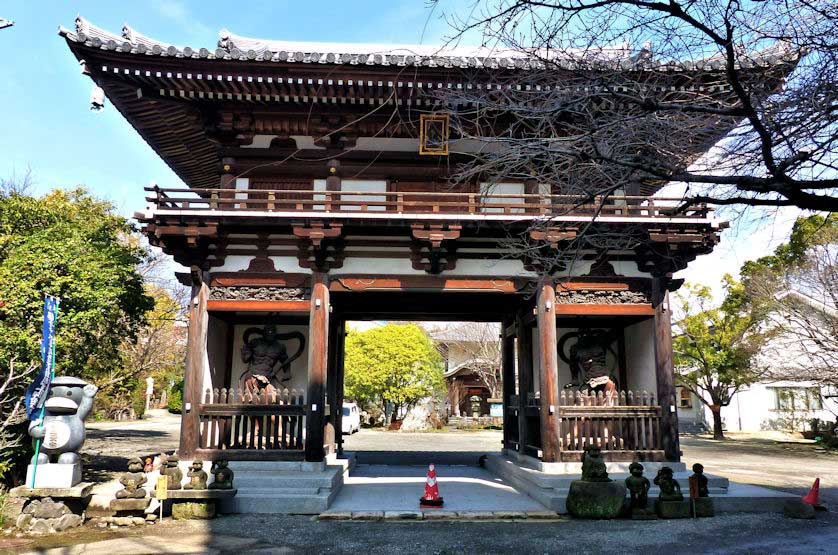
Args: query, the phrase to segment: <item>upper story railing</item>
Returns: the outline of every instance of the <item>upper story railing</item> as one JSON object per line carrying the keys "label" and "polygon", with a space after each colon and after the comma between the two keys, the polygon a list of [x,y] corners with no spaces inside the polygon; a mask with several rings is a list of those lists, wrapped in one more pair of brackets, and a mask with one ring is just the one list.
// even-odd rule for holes
{"label": "upper story railing", "polygon": [[706,220],[714,209],[702,203],[679,210],[683,199],[641,196],[616,196],[587,198],[579,196],[546,194],[454,192],[330,191],[299,190],[207,189],[171,188],[149,187],[145,189],[152,194],[145,198],[158,209],[183,212],[218,211],[244,213],[258,212],[284,214],[290,213],[420,215],[449,215],[454,219],[459,216],[469,217],[496,216],[545,218],[565,216],[584,217],[657,218],[695,220]]}

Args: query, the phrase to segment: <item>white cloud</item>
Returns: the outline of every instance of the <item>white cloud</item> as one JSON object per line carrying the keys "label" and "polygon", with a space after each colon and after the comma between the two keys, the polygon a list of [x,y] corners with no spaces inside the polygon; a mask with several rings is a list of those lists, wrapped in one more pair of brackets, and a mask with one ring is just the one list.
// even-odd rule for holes
{"label": "white cloud", "polygon": [[154,0],[152,6],[160,15],[178,25],[188,33],[195,36],[214,34],[211,28],[197,19],[181,2],[170,0]]}

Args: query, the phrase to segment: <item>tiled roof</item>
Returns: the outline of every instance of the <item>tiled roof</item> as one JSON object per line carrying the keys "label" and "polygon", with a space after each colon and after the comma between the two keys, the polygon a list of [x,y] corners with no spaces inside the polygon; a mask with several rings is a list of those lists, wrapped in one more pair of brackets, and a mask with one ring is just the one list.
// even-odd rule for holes
{"label": "tiled roof", "polygon": [[[619,69],[646,69],[653,68],[676,71],[705,70],[721,70],[724,66],[723,58],[716,56],[695,61],[667,62],[654,60],[651,47],[646,45],[634,52],[628,45],[608,48],[566,51],[539,51],[525,52],[484,47],[377,44],[332,43],[274,41],[243,37],[221,29],[217,47],[210,49],[206,48],[180,47],[152,39],[125,25],[119,35],[98,27],[79,16],[75,23],[75,31],[60,27],[58,33],[69,41],[104,50],[144,55],[183,58],[318,64],[384,66],[412,66],[454,68],[477,68],[531,70],[543,69],[547,65],[572,69],[583,67]],[[743,67],[756,67],[793,62],[798,54],[780,43],[774,47],[740,58]]]}

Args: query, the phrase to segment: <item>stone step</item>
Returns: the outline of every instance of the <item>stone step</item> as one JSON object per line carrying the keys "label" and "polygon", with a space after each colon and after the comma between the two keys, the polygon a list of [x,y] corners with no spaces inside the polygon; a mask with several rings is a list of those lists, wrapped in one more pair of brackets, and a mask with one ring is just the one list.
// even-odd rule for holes
{"label": "stone step", "polygon": [[315,487],[313,488],[297,487],[259,488],[255,487],[245,487],[237,486],[238,494],[247,495],[254,495],[258,496],[263,495],[315,495],[330,488],[323,488]]}
{"label": "stone step", "polygon": [[342,472],[336,470],[325,472],[251,472],[253,471],[236,473],[234,481],[237,488],[259,488],[270,489],[286,487],[333,488],[342,478]]}
{"label": "stone step", "polygon": [[327,466],[326,462],[288,461],[230,461],[229,466],[235,473],[255,471],[260,472],[316,472],[326,470]]}
{"label": "stone step", "polygon": [[325,491],[317,494],[300,495],[288,494],[277,495],[268,493],[259,495],[254,494],[246,495],[237,495],[233,498],[222,503],[221,512],[226,513],[301,514],[318,514],[326,510],[336,492]]}

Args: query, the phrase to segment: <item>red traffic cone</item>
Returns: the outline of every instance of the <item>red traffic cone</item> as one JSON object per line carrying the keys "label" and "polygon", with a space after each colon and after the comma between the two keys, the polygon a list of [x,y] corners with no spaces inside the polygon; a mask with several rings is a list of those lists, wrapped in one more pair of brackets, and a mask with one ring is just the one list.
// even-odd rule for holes
{"label": "red traffic cone", "polygon": [[435,467],[432,463],[429,468],[425,485],[425,492],[424,496],[420,498],[420,507],[441,507],[443,504],[443,497],[439,496],[439,491],[435,469]]}
{"label": "red traffic cone", "polygon": [[826,510],[825,506],[821,505],[819,497],[819,491],[820,479],[817,477],[810,491],[806,496],[802,497],[802,502],[812,506],[818,510]]}

